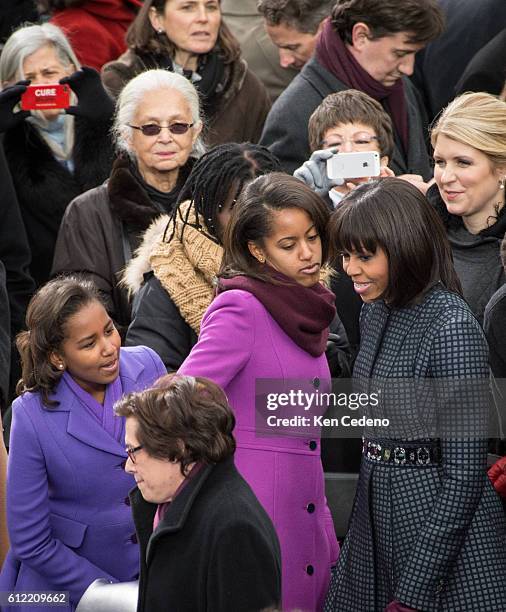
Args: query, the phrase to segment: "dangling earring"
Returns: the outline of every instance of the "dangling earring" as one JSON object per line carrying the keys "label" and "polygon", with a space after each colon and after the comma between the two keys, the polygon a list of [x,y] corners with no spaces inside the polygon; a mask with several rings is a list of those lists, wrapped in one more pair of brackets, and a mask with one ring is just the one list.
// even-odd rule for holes
{"label": "dangling earring", "polygon": [[58,368],[62,370],[63,368],[64,370],[64,365],[62,364],[60,364],[59,363]]}
{"label": "dangling earring", "polygon": [[499,189],[503,190],[505,189],[506,181],[506,176],[505,176],[500,179],[499,180]]}

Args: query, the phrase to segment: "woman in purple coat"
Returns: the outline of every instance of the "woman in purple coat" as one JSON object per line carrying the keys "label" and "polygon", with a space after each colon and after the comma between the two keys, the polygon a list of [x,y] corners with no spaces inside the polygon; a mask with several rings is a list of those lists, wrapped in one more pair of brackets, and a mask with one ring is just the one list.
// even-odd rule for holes
{"label": "woman in purple coat", "polygon": [[236,464],[273,521],[281,544],[283,609],[313,611],[321,609],[331,570],[337,559],[338,547],[331,516],[325,500],[319,438],[312,429],[304,436],[257,437],[255,422],[255,383],[257,379],[266,379],[311,381],[312,391],[330,378],[325,353],[329,325],[335,316],[334,295],[319,283],[322,265],[326,263],[328,243],[326,229],[329,214],[323,201],[300,181],[284,174],[273,173],[256,179],[245,188],[232,212],[232,217],[224,237],[224,258],[220,274],[218,294],[204,315],[199,340],[180,369],[179,373],[208,377],[223,387],[236,415]]}
{"label": "woman in purple coat", "polygon": [[[69,604],[63,610],[73,610],[90,584],[100,577],[113,582],[135,580],[139,566],[139,553],[127,494],[135,484],[134,479],[122,470],[127,456],[124,447],[124,420],[114,416],[112,406],[124,393],[148,387],[165,372],[164,364],[153,351],[144,347],[121,349],[119,335],[101,302],[97,290],[90,282],[69,277],[52,281],[39,290],[29,305],[26,319],[28,331],[20,333],[17,342],[22,361],[22,378],[18,386],[19,397],[14,401],[7,483],[7,516],[11,547],[0,576],[0,591],[34,592],[43,591],[69,592]],[[28,606],[22,610],[51,610],[55,607]]]}

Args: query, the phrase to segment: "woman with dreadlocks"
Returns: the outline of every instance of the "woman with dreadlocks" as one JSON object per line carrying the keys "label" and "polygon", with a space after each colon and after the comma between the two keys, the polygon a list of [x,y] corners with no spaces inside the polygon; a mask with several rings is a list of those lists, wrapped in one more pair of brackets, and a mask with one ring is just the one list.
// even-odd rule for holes
{"label": "woman with dreadlocks", "polygon": [[169,371],[178,369],[197,341],[202,317],[212,300],[215,290],[214,283],[223,255],[222,236],[234,205],[245,184],[256,177],[280,169],[278,161],[266,148],[248,143],[233,144],[215,146],[195,164],[185,186],[184,192],[190,199],[179,204],[170,217],[166,215],[159,217],[145,233],[143,242],[125,271],[123,283],[134,297],[133,318],[126,336],[126,346],[144,345],[154,349],[160,356]]}

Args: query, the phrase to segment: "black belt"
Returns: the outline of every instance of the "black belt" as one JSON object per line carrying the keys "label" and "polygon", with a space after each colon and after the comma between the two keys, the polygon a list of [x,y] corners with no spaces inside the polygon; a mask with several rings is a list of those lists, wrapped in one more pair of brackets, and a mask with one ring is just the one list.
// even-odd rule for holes
{"label": "black belt", "polygon": [[414,466],[440,465],[441,461],[441,450],[438,440],[416,441],[405,442],[392,440],[379,440],[363,439],[363,446],[362,453],[365,458],[375,463],[389,464],[397,466],[409,465]]}

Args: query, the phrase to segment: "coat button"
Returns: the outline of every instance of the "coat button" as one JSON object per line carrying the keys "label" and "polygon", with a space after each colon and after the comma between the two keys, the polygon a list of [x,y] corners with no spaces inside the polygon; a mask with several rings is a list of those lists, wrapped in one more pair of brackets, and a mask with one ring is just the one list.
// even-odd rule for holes
{"label": "coat button", "polygon": [[318,377],[314,377],[312,381],[312,383],[315,388],[319,388],[320,384],[320,379]]}
{"label": "coat button", "polygon": [[130,537],[130,541],[134,544],[137,544],[138,542],[137,535],[135,533]]}
{"label": "coat button", "polygon": [[315,509],[315,504],[313,503],[309,503],[306,508],[307,512],[311,514],[314,513]]}
{"label": "coat button", "polygon": [[314,567],[311,565],[307,565],[306,568],[306,573],[311,576],[314,574]]}
{"label": "coat button", "polygon": [[129,506],[131,505],[130,500],[129,496],[125,497],[124,502],[125,505]]}
{"label": "coat button", "polygon": [[317,442],[313,440],[312,439],[309,443],[309,446],[310,450],[316,450],[317,446]]}

